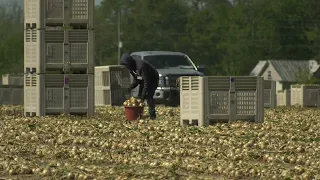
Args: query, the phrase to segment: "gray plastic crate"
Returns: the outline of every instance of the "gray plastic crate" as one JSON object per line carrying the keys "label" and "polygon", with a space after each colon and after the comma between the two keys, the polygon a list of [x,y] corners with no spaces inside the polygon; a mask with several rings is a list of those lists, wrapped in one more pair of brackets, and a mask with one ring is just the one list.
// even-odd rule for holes
{"label": "gray plastic crate", "polygon": [[98,106],[112,105],[113,106],[121,106],[125,100],[131,96],[131,94],[126,92],[128,87],[129,87],[130,83],[130,74],[128,70],[124,67],[119,65],[112,65],[110,66],[96,66],[95,69],[95,105]]}
{"label": "gray plastic crate", "polygon": [[231,122],[237,120],[244,120],[256,122],[264,122],[263,84],[263,77],[228,77],[224,76],[190,77],[185,76],[180,78],[180,121],[182,126],[192,125],[203,126],[207,126],[213,123],[220,122]]}
{"label": "gray plastic crate", "polygon": [[55,115],[64,113],[71,114],[81,114],[90,116],[94,115],[94,76],[86,74],[69,74],[71,75],[63,74],[65,75],[57,74],[46,74],[42,75],[30,74],[26,74],[24,78],[25,79],[24,90],[24,98],[25,116],[36,116]]}
{"label": "gray plastic crate", "polygon": [[25,30],[24,51],[24,69],[25,73],[49,73],[56,70],[61,71],[82,71],[82,74],[90,74],[94,72],[94,31],[90,30],[35,30],[29,29]]}
{"label": "gray plastic crate", "polygon": [[23,95],[24,97],[24,92],[23,87],[22,85],[0,85],[0,105],[23,105],[24,100]]}
{"label": "gray plastic crate", "polygon": [[265,108],[269,108],[273,109],[276,108],[277,104],[276,103],[276,81],[270,80],[264,80],[264,106]]}
{"label": "gray plastic crate", "polygon": [[312,107],[320,107],[320,85],[316,84],[298,84],[294,85],[291,85],[291,105],[293,106]]}
{"label": "gray plastic crate", "polygon": [[25,24],[25,29],[32,27],[37,29],[41,28],[45,28],[46,26],[62,24],[69,25],[69,24],[80,25],[84,25],[88,29],[92,29],[94,26],[94,0],[67,0],[69,1],[63,0],[24,0],[24,8],[25,16],[24,20]]}

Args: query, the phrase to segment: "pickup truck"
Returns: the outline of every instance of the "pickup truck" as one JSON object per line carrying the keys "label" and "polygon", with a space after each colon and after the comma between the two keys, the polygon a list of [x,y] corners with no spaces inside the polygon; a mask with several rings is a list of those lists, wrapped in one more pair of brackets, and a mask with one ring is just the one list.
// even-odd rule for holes
{"label": "pickup truck", "polygon": [[[139,52],[135,52],[131,53],[131,56],[144,60],[148,62],[156,68],[159,73],[159,85],[155,93],[154,98],[157,103],[163,104],[169,106],[179,106],[180,102],[180,98],[179,87],[177,87],[177,79],[181,76],[204,76],[204,66],[196,66],[189,57],[185,54],[180,52],[162,51],[141,51]],[[136,95],[138,90],[138,86],[134,91],[133,95]]]}

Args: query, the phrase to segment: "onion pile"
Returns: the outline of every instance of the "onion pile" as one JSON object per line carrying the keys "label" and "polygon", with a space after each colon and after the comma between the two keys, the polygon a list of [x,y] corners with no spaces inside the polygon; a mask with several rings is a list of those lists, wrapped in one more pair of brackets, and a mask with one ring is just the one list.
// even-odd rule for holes
{"label": "onion pile", "polygon": [[2,106],[0,110],[0,179],[78,179],[82,180],[107,179],[195,179],[297,179],[309,180],[320,178],[320,110],[296,108],[282,108],[265,111],[266,122],[262,124],[243,122],[236,122],[229,124],[218,124],[208,127],[180,127],[179,120],[179,108],[157,107],[158,117],[156,121],[140,120],[135,123],[125,120],[123,107],[115,107],[97,108],[95,117],[91,118],[64,115],[43,117],[27,118],[22,116],[23,109],[19,107],[12,107]]}
{"label": "onion pile", "polygon": [[123,104],[124,107],[143,107],[145,106],[144,101],[143,103],[141,99],[137,99],[133,97],[129,98],[131,99],[126,100]]}

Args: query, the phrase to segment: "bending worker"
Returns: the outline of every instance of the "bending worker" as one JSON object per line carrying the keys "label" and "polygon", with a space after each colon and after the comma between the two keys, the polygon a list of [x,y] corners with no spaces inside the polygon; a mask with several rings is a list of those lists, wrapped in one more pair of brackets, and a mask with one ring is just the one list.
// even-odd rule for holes
{"label": "bending worker", "polygon": [[142,101],[147,100],[147,102],[149,109],[149,114],[151,119],[156,119],[155,101],[153,97],[158,86],[159,76],[158,72],[157,71],[152,65],[145,61],[144,60],[135,58],[131,56],[127,53],[125,53],[121,56],[120,65],[124,66],[129,69],[131,75],[133,76],[134,80],[133,82],[128,89],[128,91],[130,91],[135,88],[139,85],[139,89],[138,96]]}

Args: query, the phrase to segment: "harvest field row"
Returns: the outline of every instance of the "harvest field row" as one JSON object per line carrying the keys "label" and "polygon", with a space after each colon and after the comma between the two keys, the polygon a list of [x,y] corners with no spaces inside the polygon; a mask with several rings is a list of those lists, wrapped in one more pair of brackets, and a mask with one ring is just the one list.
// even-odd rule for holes
{"label": "harvest field row", "polygon": [[155,121],[128,122],[124,118],[123,108],[117,108],[111,107],[98,109],[95,118],[86,118],[65,116],[53,117],[29,118],[22,117],[22,107],[0,107],[0,178],[25,179],[162,179],[280,179],[288,178],[297,179],[320,179],[320,110],[295,108],[287,109],[265,110],[265,123],[261,124],[242,122],[236,122],[229,124],[218,124],[206,128],[190,127],[184,128],[179,126],[179,109],[158,107],[159,118]]}

